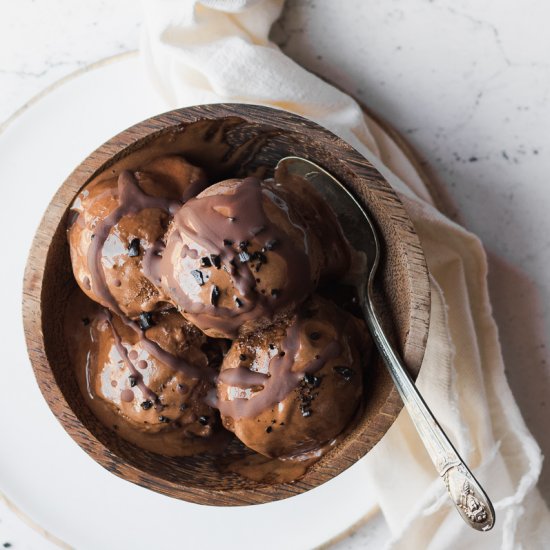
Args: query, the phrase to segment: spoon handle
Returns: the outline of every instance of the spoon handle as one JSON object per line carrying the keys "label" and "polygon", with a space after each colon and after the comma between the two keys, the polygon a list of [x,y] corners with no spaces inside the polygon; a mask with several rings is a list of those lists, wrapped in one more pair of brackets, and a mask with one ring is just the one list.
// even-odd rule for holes
{"label": "spoon handle", "polygon": [[412,420],[437,471],[444,481],[451,498],[464,521],[476,530],[487,531],[494,527],[495,515],[493,505],[485,492],[466,465],[431,412],[409,375],[402,361],[394,350],[382,328],[377,315],[369,292],[368,300],[364,300],[367,321],[373,338]]}

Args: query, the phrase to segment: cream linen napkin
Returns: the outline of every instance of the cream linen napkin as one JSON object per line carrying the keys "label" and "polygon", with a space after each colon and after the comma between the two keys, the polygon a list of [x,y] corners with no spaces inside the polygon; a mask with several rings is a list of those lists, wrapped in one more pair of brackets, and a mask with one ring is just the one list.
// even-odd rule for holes
{"label": "cream linen napkin", "polygon": [[400,195],[414,223],[425,252],[431,276],[432,305],[430,333],[418,385],[439,420],[492,498],[497,512],[497,524],[491,533],[477,533],[466,526],[455,512],[406,412],[402,413],[381,442],[362,460],[392,535],[389,547],[410,549],[493,548],[542,548],[550,544],[550,517],[536,487],[542,461],[540,450],[526,427],[506,381],[497,332],[491,311],[486,283],[487,265],[484,251],[478,239],[437,211],[418,173],[391,139],[371,120],[366,118],[355,101],[297,65],[268,40],[268,32],[284,6],[282,0],[143,0],[146,22],[141,49],[149,74],[170,108],[224,101],[263,104],[292,111],[324,125],[354,146],[383,173]]}

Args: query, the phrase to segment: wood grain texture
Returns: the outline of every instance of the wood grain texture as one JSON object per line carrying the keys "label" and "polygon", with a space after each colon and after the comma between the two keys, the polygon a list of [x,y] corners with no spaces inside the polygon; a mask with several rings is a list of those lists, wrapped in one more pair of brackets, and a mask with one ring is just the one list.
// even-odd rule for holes
{"label": "wood grain texture", "polygon": [[[259,483],[219,471],[215,458],[207,455],[182,458],[165,457],[148,452],[122,440],[99,423],[87,408],[77,386],[63,338],[63,317],[68,295],[75,284],[71,271],[65,231],[68,207],[79,190],[95,175],[114,166],[116,170],[131,164],[131,154],[145,147],[161,146],[182,153],[191,161],[208,167],[211,178],[250,174],[268,175],[280,158],[289,154],[310,158],[338,177],[360,200],[377,224],[384,246],[377,296],[385,327],[401,352],[412,375],[416,376],[422,362],[429,326],[430,294],[426,262],[413,226],[395,192],[371,164],[350,146],[330,132],[299,116],[266,107],[238,104],[215,104],[176,110],[151,118],[124,131],[100,147],[81,163],[62,185],[48,207],[35,236],[25,272],[23,307],[24,325],[28,351],[39,386],[52,411],[73,439],[100,464],[122,478],[161,493],[201,504],[220,505],[247,505],[278,500],[304,492],[329,480],[352,465],[375,445],[390,427],[403,405],[380,359],[376,358],[367,373],[365,410],[358,424],[346,438],[308,471],[304,477],[294,483],[274,484]],[[214,142],[224,144],[221,148],[211,146]]]}

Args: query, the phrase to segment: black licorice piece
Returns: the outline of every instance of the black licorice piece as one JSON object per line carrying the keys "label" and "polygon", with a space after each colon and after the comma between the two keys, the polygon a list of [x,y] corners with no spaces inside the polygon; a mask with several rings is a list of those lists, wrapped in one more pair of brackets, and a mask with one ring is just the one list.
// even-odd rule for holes
{"label": "black licorice piece", "polygon": [[128,248],[128,256],[130,257],[134,257],[139,256],[140,252],[140,240],[139,238],[135,238],[131,240],[131,241]]}
{"label": "black licorice piece", "polygon": [[208,416],[203,415],[198,418],[199,423],[204,426],[208,424],[209,418]]}
{"label": "black licorice piece", "polygon": [[257,251],[251,255],[251,259],[255,261],[257,261],[263,264],[267,263],[267,257],[263,252]]}
{"label": "black licorice piece", "polygon": [[218,287],[217,285],[213,285],[211,291],[210,301],[212,306],[217,307],[218,301],[220,296],[220,292]]}
{"label": "black licorice piece", "polygon": [[204,279],[203,274],[200,270],[193,270],[190,272],[199,286],[203,286],[205,283]]}
{"label": "black licorice piece", "polygon": [[164,423],[168,423],[172,420],[171,419],[163,415],[160,415],[158,418],[159,422]]}
{"label": "black licorice piece", "polygon": [[346,381],[350,381],[354,374],[354,372],[351,368],[344,366],[337,366],[333,367],[334,372],[343,377]]}
{"label": "black licorice piece", "polygon": [[239,259],[241,263],[245,263],[249,261],[251,257],[249,253],[245,251],[241,251],[239,254]]}
{"label": "black licorice piece", "polygon": [[221,258],[220,256],[215,254],[211,254],[210,257],[212,264],[216,269],[220,269],[221,265]]}
{"label": "black licorice piece", "polygon": [[201,267],[211,267],[212,265],[211,258],[210,258],[206,256],[201,258]]}
{"label": "black licorice piece", "polygon": [[314,375],[310,373],[306,373],[304,376],[304,381],[309,385],[315,387],[319,387],[319,386],[321,382],[321,378]]}
{"label": "black licorice piece", "polygon": [[131,387],[135,387],[137,384],[137,377],[134,375],[130,375],[128,378],[130,386]]}
{"label": "black licorice piece", "polygon": [[154,324],[155,324],[153,320],[152,313],[150,312],[142,312],[139,317],[139,323],[140,327],[142,330],[146,330],[154,326]]}
{"label": "black licorice piece", "polygon": [[152,401],[148,400],[142,402],[140,406],[145,410],[149,410],[153,405]]}
{"label": "black licorice piece", "polygon": [[237,308],[241,308],[243,306],[243,302],[236,296],[234,296],[234,301]]}

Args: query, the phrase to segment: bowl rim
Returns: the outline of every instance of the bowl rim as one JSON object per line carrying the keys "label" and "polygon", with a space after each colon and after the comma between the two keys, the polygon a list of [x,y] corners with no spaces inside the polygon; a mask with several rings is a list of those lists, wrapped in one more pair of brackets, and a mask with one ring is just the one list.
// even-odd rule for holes
{"label": "bowl rim", "polygon": [[[23,289],[23,323],[27,348],[32,367],[41,392],[53,414],[74,441],[99,464],[123,479],[167,495],[202,504],[217,505],[240,505],[262,503],[287,498],[311,489],[335,477],[364,455],[331,468],[330,475],[310,476],[310,472],[297,482],[276,484],[256,489],[218,489],[183,486],[124,462],[84,426],[70,406],[58,385],[47,357],[42,329],[41,300],[49,246],[43,246],[50,243],[75,195],[75,186],[79,189],[99,173],[130,152],[139,148],[166,132],[173,131],[199,120],[237,116],[251,122],[258,122],[263,116],[276,117],[279,125],[305,126],[308,130],[321,135],[346,152],[353,164],[358,163],[368,166],[370,171],[378,176],[377,183],[389,199],[386,206],[395,210],[394,220],[407,235],[408,239],[403,245],[407,256],[411,303],[410,328],[405,344],[412,342],[409,365],[412,377],[416,377],[424,355],[430,319],[430,286],[427,266],[418,236],[404,206],[393,188],[371,163],[350,145],[327,129],[304,117],[282,110],[264,106],[244,103],[215,103],[172,110],[146,119],[122,131],[101,145],[84,159],[63,182],[48,205],[33,239],[25,270]],[[364,454],[368,453],[380,440],[394,422],[403,405],[396,389],[392,387],[382,409],[381,434]],[[341,456],[349,447],[345,440],[337,446]]]}

